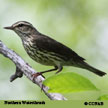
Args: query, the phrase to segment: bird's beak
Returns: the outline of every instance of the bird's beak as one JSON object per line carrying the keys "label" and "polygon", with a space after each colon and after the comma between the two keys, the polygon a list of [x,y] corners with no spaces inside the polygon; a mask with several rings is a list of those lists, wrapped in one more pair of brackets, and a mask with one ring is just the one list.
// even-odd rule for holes
{"label": "bird's beak", "polygon": [[7,26],[9,27],[4,27],[4,29],[13,30],[14,29],[13,26]]}

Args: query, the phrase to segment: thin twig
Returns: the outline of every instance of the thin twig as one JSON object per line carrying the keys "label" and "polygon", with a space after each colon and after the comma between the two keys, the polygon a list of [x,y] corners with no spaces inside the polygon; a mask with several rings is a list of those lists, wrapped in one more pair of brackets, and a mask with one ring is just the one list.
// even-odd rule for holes
{"label": "thin twig", "polygon": [[16,66],[16,70],[15,74],[11,76],[10,80],[11,82],[15,80],[15,79],[19,77],[21,78],[23,75],[23,74],[34,83],[38,85],[44,92],[49,99],[54,100],[67,100],[65,97],[58,93],[48,93],[48,87],[43,86],[42,82],[45,80],[41,75],[37,77],[34,79],[33,78],[33,74],[37,72],[32,68],[31,67],[30,65],[23,60],[20,56],[10,49],[5,46],[7,45],[4,45],[0,40],[0,53],[11,60]]}

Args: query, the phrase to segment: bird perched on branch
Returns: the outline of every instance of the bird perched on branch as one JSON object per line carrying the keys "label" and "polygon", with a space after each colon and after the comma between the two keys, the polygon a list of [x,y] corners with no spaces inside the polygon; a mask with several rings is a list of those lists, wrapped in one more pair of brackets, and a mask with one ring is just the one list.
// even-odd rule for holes
{"label": "bird perched on branch", "polygon": [[93,67],[86,63],[84,58],[82,57],[81,57],[71,49],[59,42],[45,35],[40,33],[31,23],[24,21],[20,21],[15,23],[11,26],[7,27],[4,28],[7,29],[12,30],[16,32],[21,39],[24,47],[27,53],[32,59],[41,64],[50,66],[54,66],[54,68],[46,71],[40,72],[34,74],[34,77],[38,77],[36,76],[41,75],[44,73],[53,71],[57,70],[56,74],[63,70],[63,66],[72,66],[84,69],[86,69],[100,76],[104,76],[106,73],[99,70]]}

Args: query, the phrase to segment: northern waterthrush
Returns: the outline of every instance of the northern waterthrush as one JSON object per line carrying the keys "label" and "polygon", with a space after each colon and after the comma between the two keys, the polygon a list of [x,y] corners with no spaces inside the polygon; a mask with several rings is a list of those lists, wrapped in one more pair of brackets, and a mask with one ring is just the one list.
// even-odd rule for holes
{"label": "northern waterthrush", "polygon": [[33,25],[28,22],[24,21],[20,21],[13,24],[13,25],[9,27],[5,27],[5,29],[13,30],[14,31],[18,34],[22,41],[24,47],[26,51],[31,58],[37,62],[41,64],[50,66],[54,66],[54,68],[46,71],[36,73],[35,76],[37,76],[46,72],[48,72],[56,70],[58,71],[56,73],[60,72],[63,68],[63,66],[72,66],[80,68],[86,69],[100,76],[102,76],[106,74],[106,73],[99,70],[93,67],[86,63],[84,58],[80,57],[79,55],[69,48],[68,47],[45,35],[40,33]]}

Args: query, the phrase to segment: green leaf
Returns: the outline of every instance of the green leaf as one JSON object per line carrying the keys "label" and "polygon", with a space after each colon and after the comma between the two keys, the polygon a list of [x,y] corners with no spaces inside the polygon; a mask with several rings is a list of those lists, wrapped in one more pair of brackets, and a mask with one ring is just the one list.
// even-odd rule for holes
{"label": "green leaf", "polygon": [[100,100],[108,100],[108,94],[106,95],[101,96],[97,99]]}
{"label": "green leaf", "polygon": [[83,91],[94,90],[98,90],[88,79],[82,76],[75,73],[60,73],[62,74],[54,75],[45,80],[43,83],[45,86],[49,87],[49,88],[48,92],[53,93],[65,93],[78,92]]}

